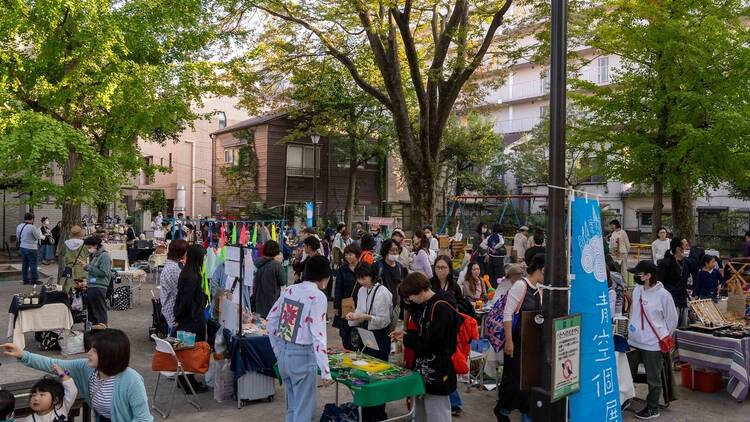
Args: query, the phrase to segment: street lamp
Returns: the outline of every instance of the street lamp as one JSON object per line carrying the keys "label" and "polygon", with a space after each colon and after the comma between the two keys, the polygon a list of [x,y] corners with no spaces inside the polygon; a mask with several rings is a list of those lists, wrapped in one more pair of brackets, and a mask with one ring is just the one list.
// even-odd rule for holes
{"label": "street lamp", "polygon": [[313,227],[317,226],[317,169],[318,165],[317,160],[317,145],[320,139],[320,135],[316,133],[311,134],[311,138],[314,148],[313,150],[314,154],[313,183],[313,211],[312,215],[313,219]]}

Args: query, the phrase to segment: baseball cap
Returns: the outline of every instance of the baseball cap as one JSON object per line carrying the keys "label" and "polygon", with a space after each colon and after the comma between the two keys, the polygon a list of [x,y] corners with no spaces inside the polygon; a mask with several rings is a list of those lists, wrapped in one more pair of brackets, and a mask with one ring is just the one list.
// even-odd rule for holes
{"label": "baseball cap", "polygon": [[635,274],[641,273],[645,273],[656,274],[657,272],[657,268],[655,264],[651,261],[647,260],[642,260],[634,267],[628,269],[628,272]]}

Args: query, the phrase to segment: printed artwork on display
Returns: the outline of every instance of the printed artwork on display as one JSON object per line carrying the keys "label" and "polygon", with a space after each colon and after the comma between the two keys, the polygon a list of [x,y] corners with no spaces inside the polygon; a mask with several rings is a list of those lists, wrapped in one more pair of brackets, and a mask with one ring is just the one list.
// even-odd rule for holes
{"label": "printed artwork on display", "polygon": [[304,307],[303,303],[286,298],[282,304],[282,308],[277,335],[280,338],[288,342],[295,343],[301,321],[301,317]]}

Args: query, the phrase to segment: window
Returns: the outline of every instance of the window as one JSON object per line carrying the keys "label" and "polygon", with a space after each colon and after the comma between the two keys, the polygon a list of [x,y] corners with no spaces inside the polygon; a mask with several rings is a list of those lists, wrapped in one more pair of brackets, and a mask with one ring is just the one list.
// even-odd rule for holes
{"label": "window", "polygon": [[162,156],[160,159],[160,166],[164,167],[162,166],[164,166],[164,159]]}
{"label": "window", "polygon": [[540,119],[545,119],[549,114],[549,106],[540,106],[539,111],[539,115]]}
{"label": "window", "polygon": [[169,168],[172,169],[173,169],[172,160],[172,153],[169,153],[168,162],[169,160]]}
{"label": "window", "polygon": [[225,112],[221,111],[219,111],[218,113],[217,111],[218,121],[218,125],[219,129],[224,129],[227,125],[227,120]]}
{"label": "window", "polygon": [[542,94],[544,94],[548,93],[550,89],[550,85],[549,70],[542,70],[540,73],[540,90]]}
{"label": "window", "polygon": [[234,153],[233,149],[227,147],[224,151],[224,163],[227,164],[233,164],[234,162]]}
{"label": "window", "polygon": [[[152,184],[150,179],[146,173],[142,171],[142,178],[141,176],[142,185],[148,185]],[[152,166],[153,164],[153,157],[144,157],[147,166]]]}
{"label": "window", "polygon": [[314,149],[313,146],[291,144],[287,146],[287,161],[286,165],[287,171],[287,175],[292,176],[297,176],[312,177],[315,163],[315,158],[314,153],[317,152],[318,158],[318,163],[317,176],[319,176],[320,170],[320,148]]}
{"label": "window", "polygon": [[598,69],[598,84],[604,84],[609,83],[610,79],[609,78],[609,62],[608,57],[601,57],[597,59]]}

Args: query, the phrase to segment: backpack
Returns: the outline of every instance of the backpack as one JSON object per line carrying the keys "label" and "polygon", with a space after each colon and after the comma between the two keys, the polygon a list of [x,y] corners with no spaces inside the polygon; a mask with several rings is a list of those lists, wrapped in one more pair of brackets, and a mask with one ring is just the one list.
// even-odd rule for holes
{"label": "backpack", "polygon": [[[509,291],[503,295],[496,301],[484,320],[484,331],[495,352],[499,353],[504,350],[505,338],[505,333],[503,321],[503,316]],[[513,326],[516,322],[516,316],[523,302],[520,302],[514,313]],[[522,279],[524,283],[524,296],[527,286],[526,281]]]}
{"label": "backpack", "polygon": [[467,315],[460,312],[448,302],[443,300],[437,300],[432,307],[430,317],[430,321],[432,321],[434,315],[434,311],[437,304],[442,302],[448,305],[461,319],[461,323],[458,328],[456,334],[456,346],[451,358],[454,372],[459,375],[467,374],[469,371],[468,357],[459,344],[460,343],[459,339],[466,336],[468,333],[468,342],[470,342],[472,338],[478,338],[479,336],[475,320]]}

